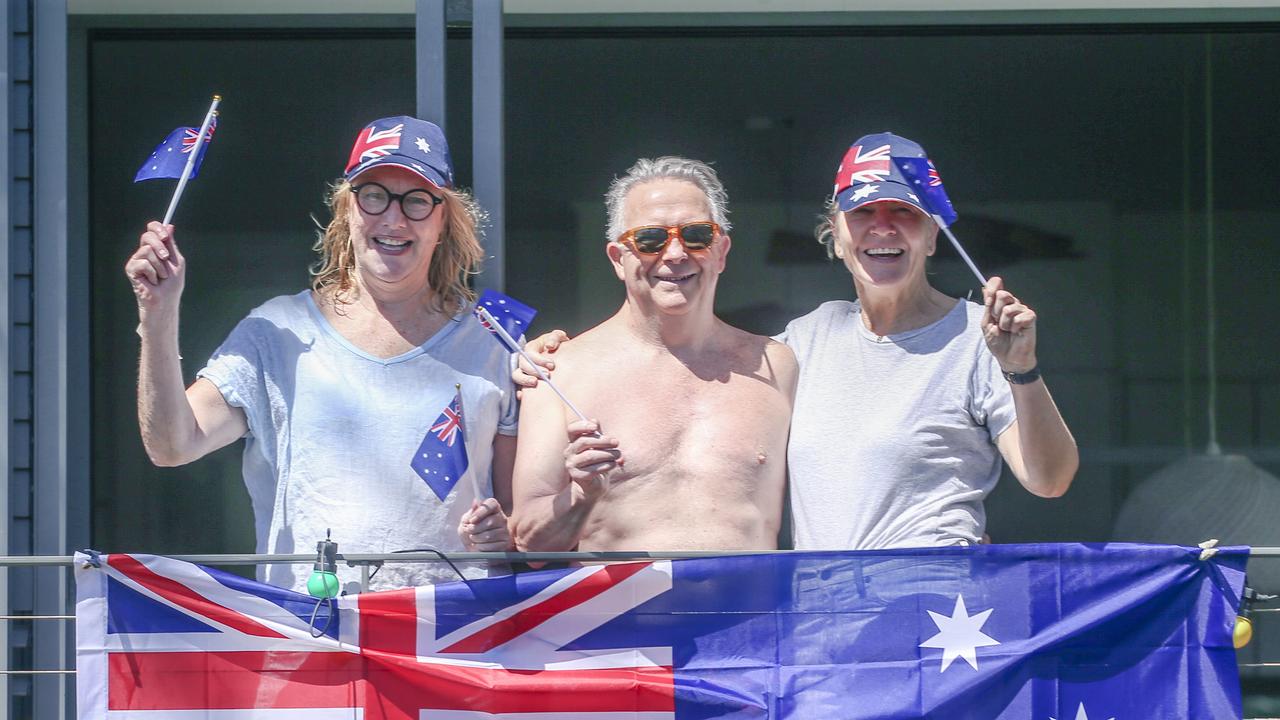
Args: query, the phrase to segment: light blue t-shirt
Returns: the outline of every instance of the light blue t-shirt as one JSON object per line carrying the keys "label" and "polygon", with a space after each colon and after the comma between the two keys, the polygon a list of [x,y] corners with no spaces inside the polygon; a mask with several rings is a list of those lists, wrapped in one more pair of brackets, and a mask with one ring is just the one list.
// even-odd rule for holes
{"label": "light blue t-shirt", "polygon": [[985,525],[983,502],[999,478],[1003,462],[994,440],[1016,420],[1011,392],[983,338],[979,324],[983,307],[960,300],[946,316],[931,325],[897,335],[877,336],[865,327],[858,302],[832,301],[789,323],[780,339],[793,349],[801,366],[787,455],[796,548],[804,550],[893,548],[979,542]]}
{"label": "light blue t-shirt", "polygon": [[[518,415],[509,355],[467,311],[454,318],[424,344],[394,358],[380,359],[360,350],[341,336],[320,313],[308,291],[269,300],[240,322],[198,375],[213,382],[230,405],[245,409],[249,427],[243,457],[243,474],[255,517],[256,549],[258,553],[310,553],[330,529],[342,553],[370,553],[429,547],[446,551],[463,549],[455,528],[475,497],[473,473],[485,497],[491,495],[492,444],[496,434],[515,435]],[[409,465],[428,429],[455,396],[455,385],[461,385],[469,469],[442,502]],[[386,564],[373,579],[375,589],[458,579],[445,564]],[[274,565],[259,576],[271,584],[303,590],[310,566]],[[359,578],[357,570],[340,566],[339,575],[344,585]],[[473,567],[467,575],[484,574]]]}

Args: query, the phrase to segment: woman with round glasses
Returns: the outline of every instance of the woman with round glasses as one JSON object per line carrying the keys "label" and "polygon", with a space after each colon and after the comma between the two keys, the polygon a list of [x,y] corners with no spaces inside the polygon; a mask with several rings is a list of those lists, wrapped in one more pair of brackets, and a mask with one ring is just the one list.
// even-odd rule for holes
{"label": "woman with round glasses", "polygon": [[[152,221],[125,268],[138,300],[142,344],[138,398],[141,433],[149,456],[157,465],[180,466],[245,436],[243,475],[253,505],[258,553],[307,552],[330,532],[345,554],[431,548],[443,550],[506,550],[511,542],[507,526],[517,415],[507,352],[468,314],[475,297],[465,280],[477,271],[482,255],[477,229],[482,212],[467,194],[454,188],[448,147],[438,126],[404,115],[372,122],[357,137],[344,175],[327,198],[333,216],[315,246],[319,254],[310,290],[269,300],[240,322],[185,391],[178,353],[178,314],[186,267],[171,227]],[[374,578],[375,589],[452,579],[450,569],[430,564],[387,564]],[[272,584],[303,589],[310,569],[277,564],[261,575]],[[354,580],[353,569],[341,569],[343,582]]]}

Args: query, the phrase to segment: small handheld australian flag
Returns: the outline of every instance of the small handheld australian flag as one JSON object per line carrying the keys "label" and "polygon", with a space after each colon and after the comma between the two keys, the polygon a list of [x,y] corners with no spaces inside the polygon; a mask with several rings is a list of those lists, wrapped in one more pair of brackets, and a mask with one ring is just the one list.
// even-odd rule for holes
{"label": "small handheld australian flag", "polygon": [[[134,182],[151,179],[170,178],[176,179],[181,177],[189,156],[196,146],[200,127],[179,127],[170,133],[166,138],[153,152],[135,175]],[[216,116],[211,121],[203,143],[197,152],[189,179],[195,179],[216,127]]]}
{"label": "small handheld australian flag", "polygon": [[487,288],[476,301],[475,313],[481,324],[488,331],[510,352],[520,352],[518,341],[520,337],[526,334],[530,325],[537,313],[535,309],[515,299]]}
{"label": "small handheld australian flag", "polygon": [[926,157],[909,157],[892,156],[891,158],[899,171],[916,190],[921,201],[928,213],[940,219],[942,225],[949,226],[958,219],[958,215],[946,193],[940,176],[933,163]]}
{"label": "small handheld australian flag", "polygon": [[466,449],[464,421],[460,388],[430,427],[409,465],[442,502],[448,496],[461,477],[466,473],[469,463]]}

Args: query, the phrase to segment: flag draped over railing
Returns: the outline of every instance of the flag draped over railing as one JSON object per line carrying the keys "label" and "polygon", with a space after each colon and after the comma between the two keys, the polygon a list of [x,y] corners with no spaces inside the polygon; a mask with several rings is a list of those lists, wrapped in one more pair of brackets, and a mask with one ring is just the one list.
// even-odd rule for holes
{"label": "flag draped over railing", "polygon": [[1203,561],[1198,548],[1112,544],[996,546],[836,553],[790,553],[594,566],[343,597],[319,638],[310,633],[315,599],[185,562],[145,555],[102,555],[99,568],[77,555],[78,717],[89,720],[124,717],[223,717],[208,710],[294,710],[279,717],[350,718],[357,709],[365,720],[495,718],[744,718],[1128,720],[1159,718],[1190,720],[1240,717],[1242,704],[1230,631],[1242,590],[1247,548],[1228,548]]}

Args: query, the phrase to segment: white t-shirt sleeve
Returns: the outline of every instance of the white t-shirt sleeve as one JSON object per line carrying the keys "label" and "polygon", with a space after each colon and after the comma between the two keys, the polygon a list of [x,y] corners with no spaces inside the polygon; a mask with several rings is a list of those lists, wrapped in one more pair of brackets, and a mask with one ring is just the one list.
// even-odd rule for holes
{"label": "white t-shirt sleeve", "polygon": [[[497,427],[498,434],[509,436],[516,436],[518,429],[519,405],[516,395],[516,389],[510,375],[516,369],[518,356],[515,352],[509,355],[507,378],[501,386],[505,388],[500,406],[500,414]],[[525,341],[523,336],[518,340],[522,347]]]}
{"label": "white t-shirt sleeve", "polygon": [[1010,387],[993,355],[984,346],[977,351],[981,354],[975,363],[972,381],[972,391],[973,404],[969,410],[977,423],[986,427],[993,443],[997,437],[1010,427],[1017,418]]}
{"label": "white t-shirt sleeve", "polygon": [[197,377],[207,379],[215,385],[230,406],[242,408],[246,414],[250,434],[263,427],[270,418],[264,417],[269,411],[264,379],[262,345],[261,340],[252,329],[254,323],[249,317],[239,323],[213,354],[205,367],[197,373]]}

